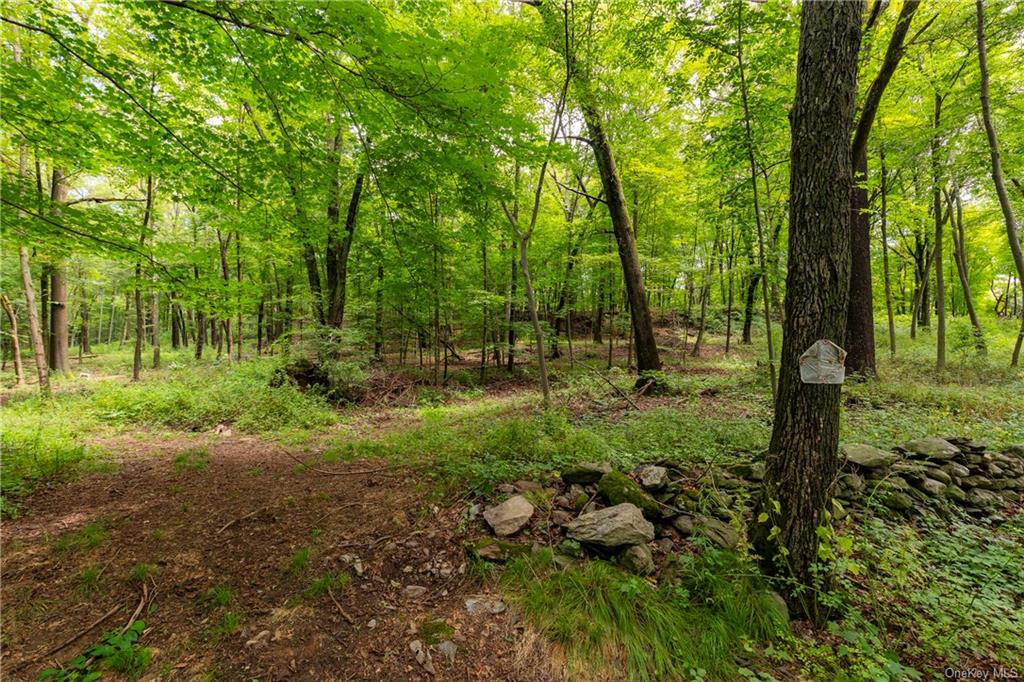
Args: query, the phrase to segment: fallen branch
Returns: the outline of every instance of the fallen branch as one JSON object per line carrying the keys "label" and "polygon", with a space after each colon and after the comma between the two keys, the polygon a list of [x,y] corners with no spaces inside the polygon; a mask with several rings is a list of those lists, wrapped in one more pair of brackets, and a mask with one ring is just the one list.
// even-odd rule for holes
{"label": "fallen branch", "polygon": [[251,517],[267,509],[270,505],[267,505],[242,516],[234,519],[228,522],[218,529],[215,534],[219,534],[236,523]]}
{"label": "fallen branch", "polygon": [[119,604],[82,630],[68,638],[59,644],[44,652],[26,660],[9,672],[13,672],[54,654],[76,641],[94,629],[109,618],[115,613],[123,608],[123,604]]}
{"label": "fallen branch", "polygon": [[639,411],[640,407],[624,392],[606,377],[597,370],[582,362],[580,364],[596,374],[610,386],[624,399],[634,408]]}
{"label": "fallen branch", "polygon": [[348,614],[346,612],[335,597],[332,590],[328,585],[328,594],[340,613],[350,625],[354,625],[355,623],[354,619]]}
{"label": "fallen branch", "polygon": [[321,469],[313,466],[303,461],[288,451],[281,448],[282,452],[308,470],[324,475],[334,475],[339,476],[358,475],[376,473],[386,471],[389,467],[386,466],[372,469],[367,469],[343,471]]}

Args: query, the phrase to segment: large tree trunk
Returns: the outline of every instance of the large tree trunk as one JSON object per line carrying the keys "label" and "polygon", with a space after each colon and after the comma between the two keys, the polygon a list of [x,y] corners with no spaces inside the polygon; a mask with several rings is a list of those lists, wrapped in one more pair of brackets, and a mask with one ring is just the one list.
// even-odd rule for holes
{"label": "large tree trunk", "polygon": [[10,326],[9,332],[11,339],[11,345],[16,382],[16,386],[21,386],[25,384],[25,381],[21,358],[20,340],[18,334],[18,326],[16,313],[10,301],[6,295],[0,294],[0,307],[2,307],[8,318]]}
{"label": "large tree trunk", "polygon": [[37,315],[35,296],[29,261],[29,256],[27,248],[22,246],[19,251],[22,280],[25,295],[30,334],[31,344],[41,392],[48,394],[50,390],[48,378],[48,370],[44,342]]}
{"label": "large tree trunk", "polygon": [[656,343],[635,240],[631,226],[625,198],[610,144],[605,132],[601,114],[592,102],[584,102],[582,108],[602,183],[618,248],[630,310],[633,330],[636,345],[637,367],[639,373],[660,370],[661,364]]}
{"label": "large tree trunk", "polygon": [[845,337],[850,267],[849,235],[852,168],[849,143],[857,91],[857,61],[864,1],[821,0],[803,4],[795,102],[790,113],[792,134],[791,153],[789,259],[786,286],[784,331],[778,394],[760,511],[768,515],[768,522],[754,524],[751,537],[767,571],[790,578],[804,589],[789,593],[789,605],[820,624],[825,614],[818,601],[813,568],[817,560],[818,530],[838,464],[840,386],[802,383],[799,369],[801,353],[821,338],[837,342]]}
{"label": "large tree trunk", "polygon": [[867,145],[871,129],[883,95],[904,53],[904,42],[914,14],[920,4],[919,0],[905,0],[879,72],[869,88],[851,145],[851,154],[855,181],[851,198],[851,268],[850,291],[846,337],[847,367],[850,372],[871,376],[876,374],[871,257],[870,252],[870,218],[868,213],[867,172]]}
{"label": "large tree trunk", "polygon": [[[1024,253],[1021,246],[1018,225],[1007,192],[1003,177],[998,137],[992,119],[989,91],[989,75],[987,61],[984,20],[984,0],[976,0],[978,54],[981,77],[980,95],[984,125],[989,143],[993,180],[1004,219],[1005,226],[1019,281],[1024,282]],[[1022,344],[1024,340],[1024,319],[1023,317],[1011,361],[1011,366],[1018,366]]]}

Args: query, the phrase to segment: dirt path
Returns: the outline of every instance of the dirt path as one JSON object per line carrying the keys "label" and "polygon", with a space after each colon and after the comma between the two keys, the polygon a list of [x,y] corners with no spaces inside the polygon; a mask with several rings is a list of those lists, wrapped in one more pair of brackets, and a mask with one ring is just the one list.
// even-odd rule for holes
{"label": "dirt path", "polygon": [[[510,612],[469,614],[464,600],[487,590],[469,571],[460,516],[464,507],[438,508],[414,471],[387,469],[380,461],[324,465],[320,468],[347,475],[329,475],[299,468],[280,447],[252,438],[222,438],[201,454],[192,443],[155,443],[126,453],[119,473],[93,476],[37,493],[25,502],[21,517],[3,524],[2,598],[2,662],[4,679],[34,679],[38,670],[68,661],[111,629],[123,627],[146,594],[141,617],[148,626],[141,641],[154,652],[147,679],[292,680],[404,680],[430,677],[409,646],[414,639],[424,643],[437,679],[536,680],[548,678],[546,655]],[[457,646],[453,661],[436,645],[448,639]],[[82,636],[52,654],[44,655],[79,632]],[[324,590],[326,574],[341,578]],[[109,617],[90,631],[85,629],[106,613]]]}

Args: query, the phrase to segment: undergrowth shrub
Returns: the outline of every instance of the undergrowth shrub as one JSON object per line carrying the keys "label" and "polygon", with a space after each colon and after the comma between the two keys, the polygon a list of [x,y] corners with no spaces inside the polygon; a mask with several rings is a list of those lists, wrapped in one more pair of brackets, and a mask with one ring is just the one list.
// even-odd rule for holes
{"label": "undergrowth shrub", "polygon": [[624,573],[605,561],[592,561],[564,570],[555,569],[549,549],[511,562],[501,578],[502,584],[535,628],[565,648],[571,666],[581,673],[598,672],[631,680],[695,679],[732,679],[738,677],[740,659],[754,654],[757,647],[787,635],[784,612],[745,560],[731,552],[709,549],[698,555],[682,557],[671,579],[656,586],[639,577]]}
{"label": "undergrowth shrub", "polygon": [[5,428],[0,437],[0,515],[8,518],[17,514],[18,499],[31,492],[40,485],[69,478],[86,466],[95,462],[95,451],[59,429],[35,428],[17,421],[5,419]]}

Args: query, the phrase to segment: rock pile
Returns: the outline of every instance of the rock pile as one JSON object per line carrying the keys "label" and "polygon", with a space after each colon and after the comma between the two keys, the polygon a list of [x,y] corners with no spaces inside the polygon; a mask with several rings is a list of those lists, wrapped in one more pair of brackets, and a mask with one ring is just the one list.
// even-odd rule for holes
{"label": "rock pile", "polygon": [[[765,474],[765,464],[755,461],[688,475],[673,466],[643,464],[628,474],[614,469],[607,463],[586,463],[573,466],[547,482],[519,481],[496,488],[504,500],[485,509],[482,515],[494,535],[471,542],[469,550],[480,559],[502,562],[531,552],[530,546],[516,541],[515,535],[555,547],[555,562],[568,565],[589,553],[618,562],[625,569],[644,576],[655,572],[659,557],[676,551],[683,538],[700,537],[722,548],[735,549],[742,538],[735,520],[752,509]],[[890,452],[865,444],[843,444],[840,449],[842,467],[833,491],[838,519],[849,513],[848,508],[903,515],[931,513],[945,514],[956,508],[975,518],[998,524],[1002,509],[1021,500],[1024,490],[1024,445],[990,453],[986,445],[963,437],[912,440]]]}
{"label": "rock pile", "polygon": [[874,500],[891,510],[903,514],[919,514],[944,509],[944,502],[955,504],[972,517],[999,520],[998,512],[1003,508],[1018,501],[1024,491],[1024,445],[1012,446],[1001,452],[989,452],[987,445],[968,438],[953,437],[941,438],[933,437],[908,442],[890,452],[861,444],[846,444],[840,448],[844,461],[843,472],[838,480],[835,496],[842,500],[859,504]]}

